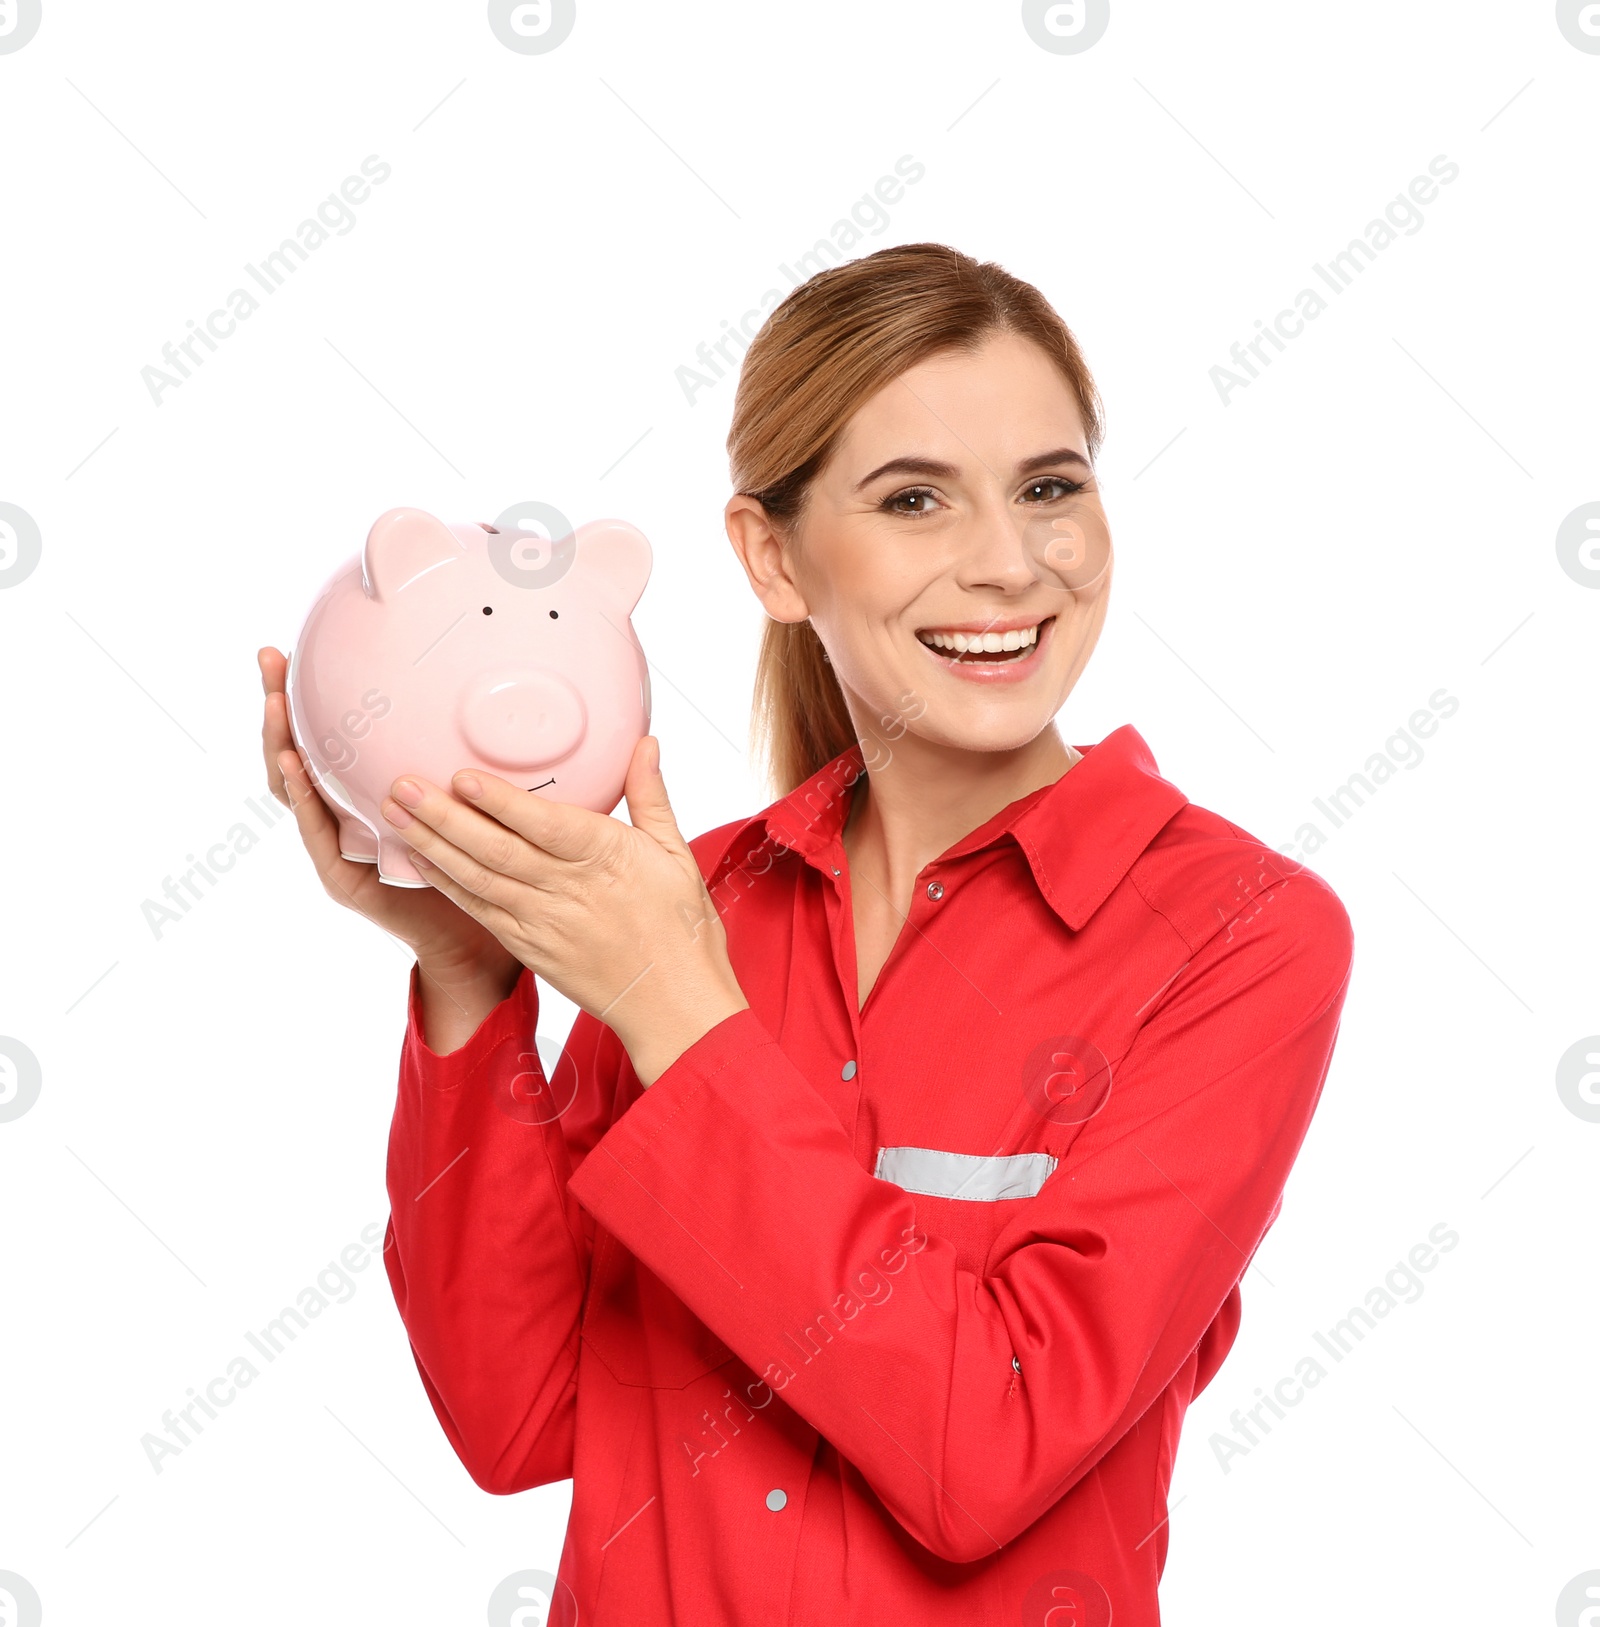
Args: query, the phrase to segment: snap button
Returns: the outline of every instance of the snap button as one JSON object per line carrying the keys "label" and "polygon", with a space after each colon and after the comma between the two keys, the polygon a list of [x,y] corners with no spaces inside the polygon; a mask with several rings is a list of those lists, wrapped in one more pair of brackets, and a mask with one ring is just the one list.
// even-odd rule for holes
{"label": "snap button", "polygon": [[857,1065],[855,1060],[851,1059],[844,1064],[841,1071],[841,1078],[846,1081],[853,1079],[857,1070]]}
{"label": "snap button", "polygon": [[772,1489],[766,1496],[766,1506],[773,1512],[781,1511],[786,1505],[787,1501],[786,1493],[781,1489]]}
{"label": "snap button", "polygon": [[1019,1373],[1021,1371],[1019,1358],[1014,1353],[1012,1360],[1013,1370]]}
{"label": "snap button", "polygon": [[838,876],[841,872],[838,867],[833,867],[832,872],[833,875]]}
{"label": "snap button", "polygon": [[926,888],[926,893],[929,899],[936,901],[942,899],[944,892],[944,886],[937,881],[929,882]]}

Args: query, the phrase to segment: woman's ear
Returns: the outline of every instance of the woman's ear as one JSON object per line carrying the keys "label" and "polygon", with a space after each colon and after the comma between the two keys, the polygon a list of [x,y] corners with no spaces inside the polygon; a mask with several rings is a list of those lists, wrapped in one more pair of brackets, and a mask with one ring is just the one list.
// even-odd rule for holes
{"label": "woman's ear", "polygon": [[770,617],[781,622],[800,622],[809,618],[809,608],[789,569],[786,543],[757,499],[736,493],[725,507],[725,529],[751,585]]}

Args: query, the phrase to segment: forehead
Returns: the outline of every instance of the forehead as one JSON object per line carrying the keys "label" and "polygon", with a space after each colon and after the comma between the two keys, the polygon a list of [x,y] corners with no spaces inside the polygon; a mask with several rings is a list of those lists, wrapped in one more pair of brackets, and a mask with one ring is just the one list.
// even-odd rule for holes
{"label": "forehead", "polygon": [[841,474],[862,470],[898,452],[931,454],[961,466],[979,456],[988,464],[998,457],[1010,461],[1053,446],[1070,445],[1086,452],[1081,412],[1074,392],[1062,372],[1036,343],[1010,333],[991,335],[977,351],[941,351],[908,369],[869,398],[850,419],[838,445],[834,468]]}

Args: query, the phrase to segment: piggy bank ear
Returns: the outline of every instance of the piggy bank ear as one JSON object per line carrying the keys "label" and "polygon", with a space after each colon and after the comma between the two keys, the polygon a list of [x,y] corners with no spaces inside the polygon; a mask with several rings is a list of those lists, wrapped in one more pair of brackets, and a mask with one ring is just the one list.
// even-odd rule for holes
{"label": "piggy bank ear", "polygon": [[591,583],[626,616],[637,604],[651,573],[653,557],[649,542],[637,528],[622,520],[599,520],[583,526],[578,535],[580,568],[586,581]]}
{"label": "piggy bank ear", "polygon": [[363,585],[368,596],[381,601],[390,600],[416,578],[442,564],[465,556],[466,550],[442,521],[420,509],[401,507],[384,512],[371,527],[362,557]]}

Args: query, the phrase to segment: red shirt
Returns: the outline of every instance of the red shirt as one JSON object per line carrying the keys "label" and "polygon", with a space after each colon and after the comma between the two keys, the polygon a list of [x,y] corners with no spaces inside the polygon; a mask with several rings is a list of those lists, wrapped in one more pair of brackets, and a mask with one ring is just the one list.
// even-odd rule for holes
{"label": "red shirt", "polygon": [[1119,727],[1055,782],[1010,804],[919,873],[909,917],[860,1012],[847,865],[839,836],[862,761],[857,745],[788,797],[693,841],[750,1008],[723,1019],[643,1092],[616,1034],[582,1011],[551,1080],[533,1048],[538,996],[531,971],[459,1051],[435,1056],[420,1037],[415,971],[386,1175],[392,1210],[384,1260],[425,1388],[449,1440],[478,1486],[506,1494],[571,1476],[574,1496],[559,1573],[584,1624],[780,1627],[914,1622],[1019,1627],[1153,1627],[1167,1543],[1165,1499],[1185,1409],[1228,1354],[1240,1318],[1239,1280],[1274,1218],[1329,1067],[1352,960],[1350,919],[1327,884],[1163,780],[1138,731]]}

